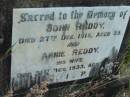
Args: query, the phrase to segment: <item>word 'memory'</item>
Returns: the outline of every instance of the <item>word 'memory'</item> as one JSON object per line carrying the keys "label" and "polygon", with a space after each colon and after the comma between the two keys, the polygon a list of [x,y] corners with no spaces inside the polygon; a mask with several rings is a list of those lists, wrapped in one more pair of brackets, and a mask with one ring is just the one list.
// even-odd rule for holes
{"label": "word 'memory'", "polygon": [[78,49],[73,49],[72,55],[84,55],[90,53],[98,53],[98,51],[99,47],[95,48],[90,48]]}
{"label": "word 'memory'", "polygon": [[17,23],[23,22],[27,22],[32,21],[30,22],[35,21],[43,21],[50,20],[54,20],[54,16],[55,12],[51,12],[53,13],[45,14],[35,14],[25,13],[21,13],[20,16],[20,21]]}
{"label": "word 'memory'", "polygon": [[49,59],[61,57],[65,57],[65,52],[61,51],[59,52],[52,52],[48,53],[44,52],[42,55],[42,60],[47,59]]}
{"label": "word 'memory'", "polygon": [[88,11],[87,15],[87,19],[92,19],[96,18],[97,19],[102,18],[100,19],[104,18],[108,18],[110,20],[114,20],[116,12],[112,11],[108,12],[101,11],[97,12],[95,12],[92,10],[93,11]]}

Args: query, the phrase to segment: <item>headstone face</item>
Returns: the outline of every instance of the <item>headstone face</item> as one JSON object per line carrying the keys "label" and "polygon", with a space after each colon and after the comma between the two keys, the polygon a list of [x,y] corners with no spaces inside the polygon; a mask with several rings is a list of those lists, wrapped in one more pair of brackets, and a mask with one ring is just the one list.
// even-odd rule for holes
{"label": "headstone face", "polygon": [[37,83],[41,81],[46,80],[51,84],[55,83],[71,81],[81,79],[87,78],[91,75],[90,72],[95,65],[100,65],[102,61],[106,58],[114,59],[113,53],[118,53],[121,45],[128,21],[129,17],[129,7],[125,6],[118,6],[114,7],[110,6],[108,7],[72,7],[38,8],[22,8],[13,10],[13,20],[12,43],[12,51],[11,74],[11,84],[13,89],[16,90],[21,88],[28,87],[33,83]]}

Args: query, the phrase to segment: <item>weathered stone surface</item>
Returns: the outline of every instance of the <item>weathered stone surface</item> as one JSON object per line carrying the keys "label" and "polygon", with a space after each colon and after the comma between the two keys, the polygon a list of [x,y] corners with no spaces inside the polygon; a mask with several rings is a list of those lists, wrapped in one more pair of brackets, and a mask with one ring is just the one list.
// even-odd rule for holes
{"label": "weathered stone surface", "polygon": [[[39,7],[46,7],[67,6],[99,6],[110,5],[108,6],[123,5],[130,5],[130,0],[1,0],[0,3],[0,57],[3,57],[4,54],[11,46],[12,22],[12,9],[15,8],[21,8],[34,7],[32,8]],[[8,88],[9,84],[10,74],[10,69],[11,65],[10,54],[9,56],[4,58],[4,60],[1,60],[0,65],[0,90],[2,90],[2,91]],[[127,44],[127,39],[128,39],[130,35],[129,31],[130,31],[129,27],[130,27],[129,23],[127,29],[123,42],[120,53],[121,55],[125,52]],[[52,97],[51,95],[50,97]],[[2,41],[3,40],[5,41]],[[55,92],[54,93],[55,95]]]}

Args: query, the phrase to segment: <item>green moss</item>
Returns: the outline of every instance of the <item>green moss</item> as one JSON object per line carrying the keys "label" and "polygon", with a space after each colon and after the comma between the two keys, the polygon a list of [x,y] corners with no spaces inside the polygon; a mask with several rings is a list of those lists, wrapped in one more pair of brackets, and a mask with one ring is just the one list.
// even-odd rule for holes
{"label": "green moss", "polygon": [[130,74],[130,40],[129,38],[128,43],[126,54],[124,54],[123,59],[120,65],[120,70],[121,74],[124,74],[122,75],[126,74],[125,75]]}
{"label": "green moss", "polygon": [[129,92],[130,90],[130,79],[129,81]]}

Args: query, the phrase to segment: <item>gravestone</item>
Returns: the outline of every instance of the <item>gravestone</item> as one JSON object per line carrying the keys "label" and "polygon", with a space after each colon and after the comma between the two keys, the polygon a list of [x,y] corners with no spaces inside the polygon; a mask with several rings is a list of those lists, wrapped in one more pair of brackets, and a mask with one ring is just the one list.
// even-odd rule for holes
{"label": "gravestone", "polygon": [[[29,8],[50,7],[69,6],[71,7],[76,6],[96,6],[113,5],[111,6],[120,5],[129,5],[129,0],[117,0],[119,1],[111,0],[99,0],[101,1],[95,0],[97,1],[93,0],[75,0],[54,0],[56,1],[48,0],[10,0],[2,0],[0,3],[0,16],[1,14],[0,21],[1,21],[0,24],[1,24],[0,28],[1,40],[2,38],[1,47],[1,56],[5,55],[5,53],[11,46],[11,40],[12,28],[12,24],[13,8]],[[11,66],[11,57],[9,56],[10,54],[4,58],[5,59],[1,61],[0,70],[0,76],[2,80],[1,79],[0,88],[3,92],[3,90],[7,90],[9,87],[10,74]],[[125,36],[125,38],[123,40],[123,44],[120,50],[120,54],[125,51],[124,48],[125,48],[127,44],[127,40],[129,36],[129,26],[128,24],[127,30]],[[55,95],[55,92],[54,93]]]}
{"label": "gravestone", "polygon": [[[21,88],[27,88],[31,86],[31,83],[38,83],[42,81],[47,80],[51,84],[64,82],[78,80],[88,78],[92,75],[94,71],[92,68],[96,66],[100,66],[100,65],[104,59],[109,58],[111,62],[113,60],[117,57],[124,35],[128,23],[130,7],[123,6],[115,7],[69,7],[63,8],[65,7],[47,8],[35,8],[13,9],[13,21],[12,40],[11,77],[12,81],[11,83],[13,90],[17,90]],[[113,67],[107,65],[106,69],[108,68],[108,73],[113,72],[109,69]]]}

